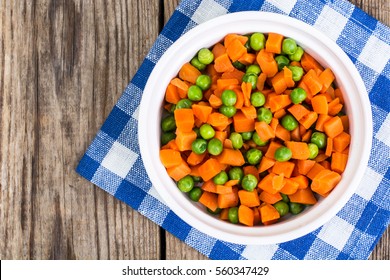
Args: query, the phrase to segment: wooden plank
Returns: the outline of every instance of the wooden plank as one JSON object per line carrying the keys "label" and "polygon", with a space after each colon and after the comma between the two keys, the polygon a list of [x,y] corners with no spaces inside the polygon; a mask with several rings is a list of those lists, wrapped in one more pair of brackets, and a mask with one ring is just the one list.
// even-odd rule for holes
{"label": "wooden plank", "polygon": [[0,228],[0,259],[159,259],[161,254],[160,248],[159,227],[129,207],[81,178],[74,171],[75,166],[139,65],[158,34],[159,22],[159,8],[155,1],[51,1],[41,0],[36,2],[22,1],[0,1],[0,42],[1,134],[0,162],[1,170],[0,217],[2,222]]}

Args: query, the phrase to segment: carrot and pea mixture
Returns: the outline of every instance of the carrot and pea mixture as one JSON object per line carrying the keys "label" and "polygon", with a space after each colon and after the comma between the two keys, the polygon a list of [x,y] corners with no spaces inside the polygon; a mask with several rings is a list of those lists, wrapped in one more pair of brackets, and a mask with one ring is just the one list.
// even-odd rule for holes
{"label": "carrot and pea mixture", "polygon": [[315,204],[320,196],[325,197],[336,187],[347,164],[350,140],[348,116],[344,113],[342,92],[334,83],[335,77],[331,69],[322,66],[299,46],[294,39],[274,33],[255,33],[247,35],[229,34],[220,42],[209,48],[202,48],[191,61],[184,64],[176,77],[172,79],[166,89],[163,113],[160,158],[170,177],[177,182],[177,187],[194,201],[204,205],[208,212],[224,220],[249,226],[272,224],[284,216],[300,214],[306,207]]}

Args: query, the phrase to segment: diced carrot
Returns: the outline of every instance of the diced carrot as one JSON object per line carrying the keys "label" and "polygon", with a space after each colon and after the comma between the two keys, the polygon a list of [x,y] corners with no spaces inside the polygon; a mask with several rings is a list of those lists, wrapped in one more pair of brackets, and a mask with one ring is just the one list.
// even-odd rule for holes
{"label": "diced carrot", "polygon": [[283,93],[287,88],[288,87],[286,81],[284,77],[284,72],[282,69],[281,71],[276,74],[276,75],[272,77],[271,82],[273,88],[276,93],[279,94]]}
{"label": "diced carrot", "polygon": [[255,129],[259,136],[263,141],[266,141],[270,139],[275,137],[275,132],[270,125],[268,125],[265,121],[255,122]]}
{"label": "diced carrot", "polygon": [[191,84],[195,84],[196,83],[196,79],[201,75],[201,72],[199,70],[189,63],[185,63],[181,68],[179,72],[179,78],[185,81],[187,81],[191,83]]}
{"label": "diced carrot", "polygon": [[245,54],[247,53],[247,49],[246,48],[238,38],[235,39],[234,38],[226,48],[226,52],[231,60],[234,61],[236,61]]}
{"label": "diced carrot", "polygon": [[241,85],[241,89],[243,93],[244,101],[244,106],[248,107],[249,106],[251,105],[250,99],[252,87],[251,83],[247,82],[243,82]]}
{"label": "diced carrot", "polygon": [[310,55],[306,52],[305,51],[301,59],[301,65],[303,69],[307,72],[311,69],[318,69],[323,70],[324,68]]}
{"label": "diced carrot", "polygon": [[322,83],[322,87],[321,92],[325,92],[331,85],[333,82],[335,78],[335,77],[331,69],[330,68],[326,68],[319,76],[319,80],[320,79]]}
{"label": "diced carrot", "polygon": [[279,126],[279,120],[277,118],[273,117],[271,120],[271,121],[269,125],[275,133],[276,135],[276,131],[278,124]]}
{"label": "diced carrot", "polygon": [[218,207],[222,209],[226,208],[235,207],[238,205],[239,201],[238,195],[237,191],[233,191],[233,192],[225,194],[219,194],[217,199],[217,203]]}
{"label": "diced carrot", "polygon": [[234,78],[227,79],[220,78],[217,82],[217,89],[222,91],[229,87],[230,86],[234,85],[238,85],[239,83],[239,81],[238,80]]}
{"label": "diced carrot", "polygon": [[256,55],[252,53],[246,53],[244,54],[237,60],[241,63],[245,65],[250,65],[254,63],[256,59]]}
{"label": "diced carrot", "polygon": [[310,205],[314,205],[317,201],[311,189],[309,188],[306,188],[302,189],[298,189],[295,193],[288,196],[290,200],[290,202],[305,204]]}
{"label": "diced carrot", "polygon": [[217,156],[218,162],[229,165],[234,166],[242,166],[245,162],[245,160],[241,152],[242,151],[231,149],[223,149],[222,153],[221,154]]}
{"label": "diced carrot", "polygon": [[340,118],[342,122],[344,130],[344,131],[348,133],[349,129],[349,119],[347,115],[342,115],[344,116],[340,116]]}
{"label": "diced carrot", "polygon": [[226,49],[225,46],[220,43],[216,43],[213,47],[212,50],[213,56],[214,54],[214,59],[215,59],[222,55],[226,53]]}
{"label": "diced carrot", "polygon": [[178,92],[177,87],[171,84],[168,84],[165,95],[165,100],[170,103],[175,104],[181,100],[180,96]]}
{"label": "diced carrot", "polygon": [[272,169],[272,173],[279,174],[277,175],[283,174],[285,178],[290,178],[294,169],[295,165],[294,163],[289,161],[283,162],[276,161]]}
{"label": "diced carrot", "polygon": [[312,69],[311,69],[303,76],[302,81],[306,84],[310,91],[310,92],[313,96],[321,91],[322,87],[322,83],[321,81],[314,70]]}
{"label": "diced carrot", "polygon": [[280,191],[280,193],[282,193],[286,195],[291,195],[295,193],[298,189],[299,187],[299,183],[294,181],[289,178],[285,178],[285,183],[283,187]]}
{"label": "diced carrot", "polygon": [[204,182],[201,187],[202,190],[205,191],[213,193],[216,193],[217,192],[216,185],[213,181],[213,180],[210,179],[210,180]]}
{"label": "diced carrot", "polygon": [[337,152],[342,152],[346,148],[349,146],[351,137],[350,134],[347,133],[343,131],[344,132],[342,132],[334,138],[333,139],[333,150]]}
{"label": "diced carrot", "polygon": [[232,141],[229,139],[225,139],[223,142],[223,147],[229,149],[233,149]]}
{"label": "diced carrot", "polygon": [[328,113],[328,105],[327,98],[323,95],[317,95],[312,98],[311,102],[313,109],[313,111],[319,114],[322,114],[327,115]]}
{"label": "diced carrot", "polygon": [[234,66],[233,66],[231,61],[228,56],[227,53],[224,53],[214,60],[214,67],[216,71],[220,73],[223,72],[230,72],[234,70]]}
{"label": "diced carrot", "polygon": [[275,132],[275,136],[280,139],[284,141],[289,141],[291,140],[291,136],[290,131],[289,131],[282,126],[283,125],[279,125],[281,124],[277,125]]}
{"label": "diced carrot", "polygon": [[317,174],[323,170],[325,170],[325,168],[321,165],[319,163],[315,162],[315,163],[308,173],[306,175],[309,179],[313,180]]}
{"label": "diced carrot", "polygon": [[220,126],[228,125],[229,122],[228,117],[220,113],[214,112],[216,113],[211,113],[208,118],[207,123],[215,127]]}
{"label": "diced carrot", "polygon": [[228,219],[229,208],[223,208],[220,213],[219,218],[219,219],[227,221]]}
{"label": "diced carrot", "polygon": [[254,225],[257,225],[261,223],[261,219],[260,214],[258,207],[254,207],[253,209],[252,207],[252,210],[254,214]]}
{"label": "diced carrot", "polygon": [[265,157],[269,158],[270,159],[275,159],[274,155],[277,149],[283,146],[283,145],[277,142],[273,141],[271,141],[269,145],[266,154],[265,152]]}
{"label": "diced carrot", "polygon": [[244,175],[250,174],[256,177],[259,182],[260,177],[259,179],[259,174],[258,170],[255,166],[251,165],[249,165],[244,167],[243,166]]}
{"label": "diced carrot", "polygon": [[200,120],[204,123],[206,123],[208,119],[208,118],[211,113],[213,109],[212,107],[208,106],[201,105],[197,104],[193,104],[192,107],[193,113],[197,119],[198,118]]}
{"label": "diced carrot", "polygon": [[187,159],[187,163],[192,166],[194,166],[200,164],[204,159],[206,155],[206,153],[204,153],[200,155],[193,152],[191,152],[191,153]]}
{"label": "diced carrot", "polygon": [[302,140],[302,142],[306,142],[308,143],[310,141],[312,133],[312,130],[307,130],[302,136],[301,142]]}
{"label": "diced carrot", "polygon": [[280,95],[269,96],[268,99],[271,112],[275,112],[280,109],[284,108],[291,104],[291,100],[289,96],[284,94],[280,94]]}
{"label": "diced carrot", "polygon": [[257,116],[257,112],[255,107],[251,105],[248,107],[242,107],[241,110],[245,116],[245,117],[251,119],[249,118],[255,119]]}
{"label": "diced carrot", "polygon": [[180,98],[182,99],[187,97],[187,94],[189,86],[188,87],[187,83],[178,78],[175,78],[171,80],[170,84],[171,84],[177,87]]}
{"label": "diced carrot", "polygon": [[271,173],[262,178],[258,184],[258,188],[262,189],[262,190],[266,191],[271,194],[274,194],[278,192],[277,190],[273,188],[273,178],[278,175]]}
{"label": "diced carrot", "polygon": [[165,168],[168,168],[173,167],[180,164],[182,160],[180,152],[170,149],[162,149],[164,150],[160,150],[159,155],[160,155],[160,159]]}
{"label": "diced carrot", "polygon": [[191,132],[194,126],[194,115],[192,109],[182,108],[184,109],[176,109],[174,112],[174,116],[177,128],[181,131],[186,132]]}
{"label": "diced carrot", "polygon": [[254,215],[252,209],[244,205],[240,205],[238,209],[238,214],[239,222],[242,224],[249,226],[253,226],[254,222]]}
{"label": "diced carrot", "polygon": [[274,194],[272,194],[266,191],[262,191],[259,196],[260,201],[265,202],[270,204],[274,204],[279,201],[282,200],[282,197],[280,193],[278,192],[277,192]]}
{"label": "diced carrot", "polygon": [[170,140],[166,145],[165,145],[160,148],[163,149],[170,149],[174,150],[179,151],[178,147],[176,143],[175,139]]}
{"label": "diced carrot", "polygon": [[308,187],[309,185],[309,181],[307,177],[303,175],[299,174],[301,175],[294,176],[296,177],[291,177],[291,181],[292,180],[298,183],[299,186],[298,187],[299,189],[303,189]]}
{"label": "diced carrot", "polygon": [[218,108],[222,105],[222,101],[221,98],[217,97],[215,94],[211,94],[209,98],[209,102],[211,107],[214,108]]}
{"label": "diced carrot", "polygon": [[255,207],[260,205],[259,195],[258,195],[257,191],[251,191],[251,192],[244,190],[239,190],[238,193],[239,198],[241,205],[244,205],[250,207]]}
{"label": "diced carrot", "polygon": [[348,158],[348,154],[345,154],[340,152],[336,152],[332,154],[331,167],[330,165],[331,170],[332,170],[340,174],[345,170],[347,164]]}
{"label": "diced carrot", "polygon": [[344,104],[345,104],[344,100],[343,95],[340,88],[336,88],[334,91],[335,100],[337,98],[339,98],[339,103]]}
{"label": "diced carrot", "polygon": [[175,141],[179,151],[187,151],[192,149],[191,144],[192,146],[192,142],[196,139],[197,135],[195,131],[191,130],[190,132],[185,132],[178,130],[176,130],[176,137]]}
{"label": "diced carrot", "polygon": [[344,128],[341,120],[340,117],[336,116],[334,117],[333,117],[326,122],[324,124],[324,130],[327,136],[331,137],[332,138],[336,137],[338,135],[343,132]]}
{"label": "diced carrot", "polygon": [[276,62],[274,58],[272,53],[266,51],[266,50],[263,49],[258,52],[256,59],[263,73],[264,73],[268,76],[266,77],[273,77],[278,71],[278,67]]}
{"label": "diced carrot", "polygon": [[333,145],[334,143],[333,138],[327,137],[327,142],[326,146],[325,155],[329,157],[330,156],[331,156],[333,149]]}
{"label": "diced carrot", "polygon": [[282,174],[276,175],[272,178],[272,188],[276,191],[280,191],[284,186],[286,182],[284,176],[283,172]]}
{"label": "diced carrot", "polygon": [[255,121],[254,119],[246,118],[244,114],[241,112],[237,112],[233,117],[233,122],[235,131],[240,133],[245,132],[249,132],[254,130],[255,128]]}
{"label": "diced carrot", "polygon": [[275,207],[267,203],[265,203],[265,204],[259,207],[260,214],[262,222],[263,223],[271,222],[280,218],[280,216],[279,212],[275,209]]}
{"label": "diced carrot", "polygon": [[301,138],[299,126],[290,132],[292,142],[293,141],[301,141]]}
{"label": "diced carrot", "polygon": [[225,140],[225,138],[226,140],[228,135],[227,131],[216,131],[215,134],[214,138],[218,139],[219,140],[223,143]]}
{"label": "diced carrot", "polygon": [[200,175],[204,181],[210,180],[212,178],[219,173],[222,169],[222,167],[219,161],[213,158],[211,158],[209,159],[199,167],[199,171]]}
{"label": "diced carrot", "polygon": [[311,112],[302,105],[300,104],[295,104],[293,105],[287,109],[294,117],[298,121],[299,121],[308,114]]}
{"label": "diced carrot", "polygon": [[300,174],[305,175],[307,175],[309,172],[313,167],[316,163],[314,160],[298,160],[297,163],[298,170]]}
{"label": "diced carrot", "polygon": [[236,39],[238,39],[244,46],[247,41],[248,41],[248,37],[244,36],[245,35],[233,34],[227,34],[224,38],[224,46],[227,47],[229,46],[231,42],[232,42]]}
{"label": "diced carrot", "polygon": [[280,109],[276,111],[275,112],[273,116],[273,117],[277,119],[281,119],[282,117],[286,115],[286,110],[283,108]]}
{"label": "diced carrot", "polygon": [[228,194],[233,192],[233,188],[232,186],[220,185],[216,185],[216,193],[219,194]]}
{"label": "diced carrot", "polygon": [[261,173],[267,170],[272,167],[275,163],[275,160],[267,157],[265,156],[263,156],[260,162],[258,170],[258,173]]}
{"label": "diced carrot", "polygon": [[245,74],[245,73],[235,68],[234,69],[234,70],[230,72],[226,72],[222,73],[222,78],[225,79],[236,79],[240,81],[242,80],[242,79]]}
{"label": "diced carrot", "polygon": [[260,73],[260,75],[258,77],[256,86],[259,91],[261,91],[265,88],[264,87],[267,77],[268,76],[264,73]]}
{"label": "diced carrot", "polygon": [[299,123],[303,125],[306,129],[308,129],[315,123],[318,118],[318,114],[315,112],[312,111],[310,112],[299,120]]}
{"label": "diced carrot", "polygon": [[218,196],[217,194],[204,191],[199,199],[199,202],[212,211],[215,211],[218,207]]}
{"label": "diced carrot", "polygon": [[281,52],[282,46],[282,42],[284,38],[284,36],[280,34],[274,33],[269,33],[266,41],[265,48],[267,52],[275,53],[276,54],[280,54]]}
{"label": "diced carrot", "polygon": [[180,164],[169,168],[167,168],[167,171],[168,175],[176,181],[178,181],[191,173],[191,170],[187,164],[183,159]]}
{"label": "diced carrot", "polygon": [[286,140],[285,145],[291,150],[292,154],[292,158],[294,159],[303,160],[308,159],[310,155],[310,151],[308,146],[307,143],[303,142],[287,141]]}
{"label": "diced carrot", "polygon": [[324,130],[323,126],[325,122],[329,120],[331,117],[332,116],[320,114],[317,119],[315,128],[318,132],[319,131],[323,132]]}
{"label": "diced carrot", "polygon": [[339,173],[324,168],[323,170],[316,174],[316,175],[313,179],[311,186],[311,189],[315,192],[321,195],[325,195],[331,191],[339,182],[341,179],[341,177]]}
{"label": "diced carrot", "polygon": [[342,110],[343,106],[341,103],[337,103],[335,104],[331,102],[331,103],[328,104],[328,113],[330,116],[334,116],[336,115]]}

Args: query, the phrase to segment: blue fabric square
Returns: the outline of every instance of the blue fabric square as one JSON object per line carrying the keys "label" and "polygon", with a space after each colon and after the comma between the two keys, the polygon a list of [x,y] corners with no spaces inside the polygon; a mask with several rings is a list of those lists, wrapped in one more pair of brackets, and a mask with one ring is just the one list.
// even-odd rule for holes
{"label": "blue fabric square", "polygon": [[382,208],[381,210],[389,212],[390,210],[390,202],[389,204],[390,196],[390,188],[388,187],[390,183],[389,175],[390,171],[390,167],[388,166],[383,168],[387,168],[387,170],[385,176],[380,183],[371,200],[375,205]]}
{"label": "blue fabric square", "polygon": [[115,140],[116,140],[131,117],[121,110],[116,106],[115,106],[106,120],[101,129],[104,132],[109,136]]}
{"label": "blue fabric square", "polygon": [[183,241],[185,240],[187,236],[191,229],[191,227],[177,216],[173,211],[170,211],[166,217],[163,224],[162,225],[163,228],[167,229],[178,238]]}
{"label": "blue fabric square", "polygon": [[100,165],[98,169],[96,171],[92,179],[91,180],[92,183],[100,187],[113,196],[122,182],[122,178],[117,175],[110,170],[101,165]]}
{"label": "blue fabric square", "polygon": [[152,184],[148,176],[145,176],[145,168],[141,157],[142,156],[138,157],[129,173],[126,177],[125,180],[137,186],[146,192],[148,192],[152,186]]}
{"label": "blue fabric square", "polygon": [[137,210],[141,204],[147,194],[142,190],[136,186],[130,183],[125,180],[122,181],[122,182],[115,193],[115,197],[120,200],[128,204],[133,208]]}
{"label": "blue fabric square", "polygon": [[273,5],[273,4],[266,1],[266,3],[265,1],[261,8],[262,11],[271,12],[279,14],[286,14],[285,12],[281,10],[277,7]]}
{"label": "blue fabric square", "polygon": [[279,246],[279,247],[274,254],[271,259],[274,260],[297,260],[297,257],[290,253],[290,252],[283,249]]}
{"label": "blue fabric square", "polygon": [[124,91],[116,106],[124,112],[130,116],[132,116],[138,107],[141,101],[142,95],[142,90],[133,84],[129,84]]}
{"label": "blue fabric square", "polygon": [[85,154],[80,161],[78,166],[77,167],[76,172],[83,174],[84,177],[88,180],[92,180],[93,177],[96,171],[100,165],[99,162],[97,162]]}
{"label": "blue fabric square", "polygon": [[380,75],[377,80],[370,93],[370,100],[371,102],[384,110],[388,112],[390,111],[390,91],[389,93],[390,85],[390,80],[384,76]]}
{"label": "blue fabric square", "polygon": [[320,15],[325,4],[317,1],[305,0],[301,0],[303,1],[297,1],[297,2],[291,12],[290,15],[307,23],[311,25],[313,25],[316,21],[319,15]]}
{"label": "blue fabric square", "polygon": [[363,28],[364,28],[371,32],[375,30],[377,24],[377,20],[372,17],[357,7],[356,6],[353,12],[352,17],[354,21],[355,22]]}
{"label": "blue fabric square", "polygon": [[173,13],[173,14],[172,18],[168,21],[161,33],[163,35],[169,39],[173,41],[175,41],[180,37],[188,23],[190,19],[190,18],[177,10]]}
{"label": "blue fabric square", "polygon": [[139,69],[133,78],[132,82],[133,84],[141,89],[144,89],[149,76],[151,73],[155,65],[154,63],[147,59],[144,59],[144,60]]}
{"label": "blue fabric square", "polygon": [[377,235],[383,231],[384,231],[385,227],[382,225],[385,225],[389,223],[389,219],[390,215],[389,211],[387,211],[383,209],[378,209],[378,210],[374,216],[372,221],[367,228],[366,233],[367,233],[371,235]]}
{"label": "blue fabric square", "polygon": [[361,217],[357,223],[356,224],[356,228],[364,232],[372,221],[373,217],[374,217],[376,212],[378,211],[378,207],[371,202],[368,202],[363,212]]}
{"label": "blue fabric square", "polygon": [[316,236],[312,234],[308,234],[304,236],[295,240],[287,242],[280,244],[280,248],[281,248],[287,251],[293,255],[298,259],[303,259],[309,249],[316,238]]}
{"label": "blue fabric square", "polygon": [[214,245],[213,249],[210,254],[209,256],[211,259],[226,260],[233,260],[240,259],[240,254],[232,250],[228,247],[222,242],[218,240]]}
{"label": "blue fabric square", "polygon": [[348,254],[343,253],[345,252],[340,252],[336,259],[337,260],[348,260],[349,258]]}
{"label": "blue fabric square", "polygon": [[243,4],[237,1],[233,1],[232,5],[230,6],[228,10],[229,12],[248,11],[256,11],[260,10],[261,6],[262,6],[264,1],[263,0],[259,1],[253,0],[248,0],[250,1],[245,1],[245,5],[241,5]]}

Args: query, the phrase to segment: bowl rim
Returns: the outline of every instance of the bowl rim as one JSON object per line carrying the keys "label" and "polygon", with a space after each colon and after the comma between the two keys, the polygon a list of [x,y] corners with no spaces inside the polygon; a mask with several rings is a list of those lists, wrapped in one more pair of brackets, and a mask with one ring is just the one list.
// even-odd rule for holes
{"label": "bowl rim", "polygon": [[[299,20],[283,15],[273,13],[257,11],[246,11],[223,15],[210,20],[193,28],[183,35],[169,47],[156,64],[147,81],[139,108],[138,127],[138,137],[141,155],[147,173],[158,194],[170,209],[184,221],[194,228],[213,237],[229,242],[243,244],[272,244],[284,242],[298,238],[315,230],[324,224],[337,214],[354,193],[362,178],[370,155],[372,136],[372,125],[371,108],[366,89],[359,73],[349,58],[335,42],[313,27]],[[343,92],[352,92],[360,98],[354,98],[344,93],[350,107],[346,109],[357,119],[353,122],[359,124],[359,128],[352,125],[350,151],[350,156],[346,169],[338,186],[343,186],[334,189],[327,198],[311,207],[310,211],[306,211],[288,220],[268,226],[252,227],[231,224],[211,216],[203,211],[197,211],[199,207],[187,199],[183,199],[183,194],[178,190],[171,191],[175,184],[159,161],[159,122],[148,122],[149,112],[156,112],[158,121],[161,117],[161,103],[156,107],[155,88],[162,88],[163,92],[171,79],[176,76],[181,65],[188,60],[202,47],[208,47],[221,40],[227,33],[238,33],[244,34],[258,31],[266,33],[275,32],[294,39],[308,52],[323,65],[334,64],[336,68],[331,67],[337,77],[339,73],[347,73],[355,83],[342,83],[343,79],[337,79]],[[177,57],[177,50],[183,51],[181,58],[177,61],[171,61]],[[204,36],[210,30],[216,31],[214,35]],[[324,61],[324,56],[319,52],[325,52],[328,61]],[[164,94],[162,92],[159,100],[162,102]],[[197,210],[196,216],[192,212]],[[314,43],[315,49],[310,46]],[[240,27],[245,23],[245,27]]]}

